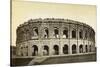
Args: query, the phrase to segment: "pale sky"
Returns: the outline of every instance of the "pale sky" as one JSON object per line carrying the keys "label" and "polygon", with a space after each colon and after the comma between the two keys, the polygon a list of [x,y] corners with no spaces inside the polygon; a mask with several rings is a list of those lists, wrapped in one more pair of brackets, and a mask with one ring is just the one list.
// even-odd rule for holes
{"label": "pale sky", "polygon": [[18,27],[21,23],[22,24],[32,18],[34,19],[39,18],[60,18],[69,19],[82,22],[87,24],[91,26],[92,26],[92,27],[96,32],[96,6],[94,5],[80,5],[70,4],[66,4],[50,3],[35,2],[25,1],[19,1],[13,0],[12,3],[12,44],[10,45],[16,45],[16,33],[17,25]]}

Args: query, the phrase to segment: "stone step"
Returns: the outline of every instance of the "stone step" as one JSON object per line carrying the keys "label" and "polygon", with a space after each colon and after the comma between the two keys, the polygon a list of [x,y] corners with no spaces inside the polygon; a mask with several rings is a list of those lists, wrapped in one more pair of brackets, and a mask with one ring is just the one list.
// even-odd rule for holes
{"label": "stone step", "polygon": [[32,61],[30,61],[28,65],[33,65],[37,63],[39,64],[40,63],[47,59],[47,57],[34,57],[36,58],[32,59]]}

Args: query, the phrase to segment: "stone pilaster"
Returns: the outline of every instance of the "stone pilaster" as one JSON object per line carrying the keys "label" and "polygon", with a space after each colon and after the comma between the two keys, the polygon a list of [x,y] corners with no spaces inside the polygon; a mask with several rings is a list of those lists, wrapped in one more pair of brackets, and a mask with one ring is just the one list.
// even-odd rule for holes
{"label": "stone pilaster", "polygon": [[69,50],[69,54],[72,54],[72,46],[70,44],[69,48],[70,46]]}
{"label": "stone pilaster", "polygon": [[59,46],[59,55],[63,55],[63,45],[61,43]]}
{"label": "stone pilaster", "polygon": [[32,56],[32,47],[30,43],[28,43],[28,56]]}
{"label": "stone pilaster", "polygon": [[42,51],[43,49],[41,45],[39,45],[38,48],[38,56],[43,56],[42,52],[43,53]]}

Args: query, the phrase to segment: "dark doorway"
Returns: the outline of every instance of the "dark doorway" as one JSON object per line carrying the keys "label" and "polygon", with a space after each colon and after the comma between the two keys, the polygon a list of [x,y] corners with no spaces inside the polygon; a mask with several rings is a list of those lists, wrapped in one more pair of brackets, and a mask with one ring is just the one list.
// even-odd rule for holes
{"label": "dark doorway", "polygon": [[68,45],[65,44],[63,48],[63,52],[64,54],[68,54]]}
{"label": "dark doorway", "polygon": [[22,52],[23,48],[22,46],[21,49],[21,56],[23,56],[23,50]]}
{"label": "dark doorway", "polygon": [[85,47],[86,52],[88,52],[88,49],[86,44]]}
{"label": "dark doorway", "polygon": [[72,54],[75,54],[76,52],[76,45],[74,43],[72,46]]}
{"label": "dark doorway", "polygon": [[55,50],[54,55],[58,55],[59,53],[59,46],[58,45],[54,45],[54,52]]}
{"label": "dark doorway", "polygon": [[38,47],[35,45],[32,46],[33,48],[32,56],[34,56],[38,55]]}
{"label": "dark doorway", "polygon": [[43,56],[44,55],[49,55],[49,47],[45,45],[44,48]]}
{"label": "dark doorway", "polygon": [[79,48],[79,52],[82,53],[83,53],[83,45],[80,45]]}

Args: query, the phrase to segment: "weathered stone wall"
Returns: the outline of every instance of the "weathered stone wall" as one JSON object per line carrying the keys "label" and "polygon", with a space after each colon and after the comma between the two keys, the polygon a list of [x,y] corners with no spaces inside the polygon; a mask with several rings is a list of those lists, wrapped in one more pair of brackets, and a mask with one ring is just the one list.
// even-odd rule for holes
{"label": "weathered stone wall", "polygon": [[[43,56],[44,51],[49,53],[47,56],[55,55],[54,54],[55,51],[55,54],[57,50],[58,52],[57,56],[58,55],[64,55],[63,48],[65,44],[68,46],[68,50],[66,49],[68,52],[68,54],[72,54],[73,50],[72,47],[75,43],[76,47],[76,54],[82,52],[80,53],[94,52],[95,50],[95,33],[93,29],[88,25],[75,21],[71,20],[54,19],[41,19],[33,20],[31,19],[30,21],[26,22],[18,27],[16,33],[17,31],[17,42],[16,40],[17,48],[17,55],[22,56]],[[72,31],[75,30],[76,32],[76,37],[74,38],[72,38]],[[69,31],[67,33],[68,37],[66,37],[63,33],[64,29],[65,30]],[[56,29],[58,30],[58,34],[54,34],[54,30]],[[45,29],[48,29],[48,37],[47,34],[45,32]],[[54,51],[54,46],[57,45],[58,45],[58,50],[56,46]],[[45,49],[44,46],[47,46],[48,46],[48,50],[47,51],[47,47]],[[81,39],[80,36],[79,32],[82,31],[81,34]],[[36,47],[32,47],[35,45],[37,46],[37,50]],[[32,55],[33,51],[35,55]],[[80,46],[82,47],[80,50]]]}

